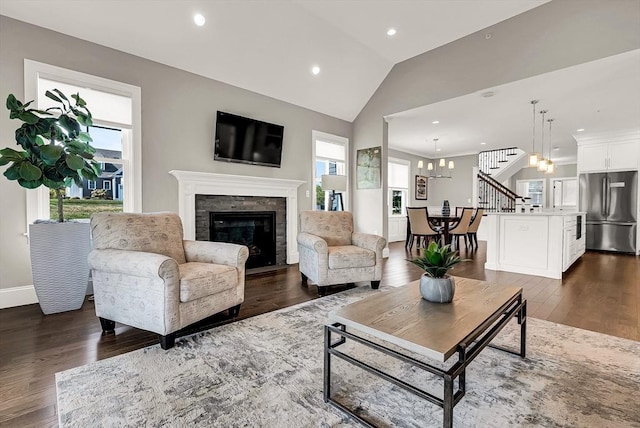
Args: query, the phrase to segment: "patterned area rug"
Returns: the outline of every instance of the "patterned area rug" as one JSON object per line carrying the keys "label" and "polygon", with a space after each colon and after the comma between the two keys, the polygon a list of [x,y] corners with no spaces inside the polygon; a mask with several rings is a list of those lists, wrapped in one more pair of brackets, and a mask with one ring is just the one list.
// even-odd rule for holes
{"label": "patterned area rug", "polygon": [[[363,287],[227,325],[180,339],[169,352],[153,346],[56,374],[59,421],[62,427],[132,426],[265,427],[341,427],[358,425],[338,410],[324,403],[322,396],[323,373],[323,326],[330,310],[379,292]],[[637,393],[640,385],[640,343],[528,318],[528,357],[524,359],[487,347],[467,369],[467,394],[454,409],[454,427],[542,426],[547,427],[640,427],[640,407]],[[442,427],[442,410],[334,357],[333,362],[334,396],[378,425],[409,427]],[[435,393],[441,390],[441,382],[415,369],[354,344],[342,349]],[[513,320],[494,341],[503,345],[518,346],[518,326]]]}

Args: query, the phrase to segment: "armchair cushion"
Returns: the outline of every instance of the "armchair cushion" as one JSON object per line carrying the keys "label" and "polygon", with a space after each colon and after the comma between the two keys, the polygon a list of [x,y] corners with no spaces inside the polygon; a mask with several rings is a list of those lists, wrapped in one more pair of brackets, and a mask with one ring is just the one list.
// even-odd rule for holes
{"label": "armchair cushion", "polygon": [[338,246],[351,245],[351,236],[353,232],[353,220],[351,212],[304,211],[300,215],[300,224],[301,228],[300,232],[318,236],[325,240],[328,246]]}
{"label": "armchair cushion", "polygon": [[181,220],[177,215],[170,213],[154,213],[150,214],[101,212],[92,215],[91,227],[94,249],[112,249],[145,252],[159,254],[172,258],[179,264],[186,263],[183,244],[183,230]]}
{"label": "armchair cushion", "polygon": [[178,265],[180,276],[180,301],[183,303],[219,293],[226,290],[236,288],[238,280],[236,267],[231,266],[216,264],[193,262],[189,262],[184,264]]}
{"label": "armchair cushion", "polygon": [[339,246],[329,247],[328,252],[328,259],[329,269],[358,268],[375,266],[376,262],[376,253],[373,251],[352,245],[345,246]]}

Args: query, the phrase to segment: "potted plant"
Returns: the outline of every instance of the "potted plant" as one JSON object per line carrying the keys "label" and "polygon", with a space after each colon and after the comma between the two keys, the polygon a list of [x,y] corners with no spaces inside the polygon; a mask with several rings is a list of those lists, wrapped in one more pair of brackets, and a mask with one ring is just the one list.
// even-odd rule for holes
{"label": "potted plant", "polygon": [[0,166],[11,164],[3,173],[7,179],[17,181],[23,188],[34,189],[44,185],[56,194],[57,202],[57,222],[38,222],[29,226],[30,252],[34,285],[41,308],[45,314],[77,309],[81,307],[87,290],[89,271],[86,259],[91,246],[89,224],[64,222],[63,203],[65,189],[74,182],[82,188],[83,179],[96,180],[101,173],[99,165],[93,158],[95,150],[90,144],[92,138],[82,128],[92,125],[92,116],[83,99],[77,94],[71,95],[72,101],[59,90],[46,91],[46,96],[55,102],[57,106],[42,110],[29,108],[33,101],[22,104],[12,93],[7,97],[6,106],[10,113],[10,118],[19,120],[23,124],[14,132],[18,151],[8,147],[0,150]]}
{"label": "potted plant", "polygon": [[451,250],[449,245],[441,246],[433,240],[424,251],[421,256],[409,261],[424,270],[425,272],[420,279],[420,291],[423,298],[429,301],[439,303],[448,303],[452,301],[455,293],[455,279],[447,274],[454,266],[462,261],[457,252]]}

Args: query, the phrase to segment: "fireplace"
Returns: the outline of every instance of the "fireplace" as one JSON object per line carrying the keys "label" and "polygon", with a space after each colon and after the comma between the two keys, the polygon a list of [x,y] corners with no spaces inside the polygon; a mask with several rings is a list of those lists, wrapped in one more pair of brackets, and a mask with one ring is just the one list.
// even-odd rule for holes
{"label": "fireplace", "polygon": [[276,211],[243,211],[235,212],[210,212],[210,237],[210,241],[234,243],[247,246],[249,250],[249,257],[246,263],[247,269],[262,267],[275,266],[277,262],[276,257]]}
{"label": "fireplace", "polygon": [[298,255],[296,238],[297,234],[298,205],[298,188],[306,181],[265,177],[257,177],[189,171],[173,170],[168,172],[178,180],[178,210],[183,224],[185,240],[209,240],[209,212],[218,211],[260,211],[275,210],[276,214],[277,265],[282,265],[298,263]]}

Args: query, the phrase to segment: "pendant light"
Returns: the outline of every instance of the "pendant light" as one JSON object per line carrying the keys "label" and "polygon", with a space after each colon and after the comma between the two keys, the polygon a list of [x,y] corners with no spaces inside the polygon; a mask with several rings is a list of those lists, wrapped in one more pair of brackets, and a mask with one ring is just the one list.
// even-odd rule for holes
{"label": "pendant light", "polygon": [[553,174],[555,170],[555,166],[551,159],[551,149],[552,145],[551,134],[552,123],[555,119],[551,118],[546,121],[549,123],[549,148],[548,152],[549,154],[547,162],[547,166],[546,173],[549,174]]}
{"label": "pendant light", "polygon": [[541,158],[538,162],[538,171],[542,172],[546,172],[547,170],[547,159],[544,158],[544,130],[545,114],[549,111],[545,110],[541,110],[540,113],[542,115],[541,138]]}
{"label": "pendant light", "polygon": [[540,156],[535,151],[535,122],[536,104],[540,101],[538,100],[533,100],[529,102],[532,104],[533,110],[533,134],[532,151],[529,155],[529,166],[532,167],[537,167]]}

